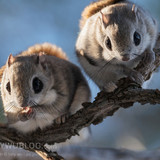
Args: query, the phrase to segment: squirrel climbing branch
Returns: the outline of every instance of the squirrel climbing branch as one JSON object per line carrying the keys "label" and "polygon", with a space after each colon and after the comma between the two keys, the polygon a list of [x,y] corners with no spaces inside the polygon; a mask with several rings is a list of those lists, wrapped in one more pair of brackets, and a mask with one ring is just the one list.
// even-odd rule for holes
{"label": "squirrel climbing branch", "polygon": [[[154,90],[150,89],[143,89],[130,80],[126,78],[127,79],[121,79],[118,84],[118,88],[115,92],[111,93],[99,92],[94,102],[87,102],[83,104],[84,108],[80,110],[75,114],[68,118],[64,124],[54,124],[42,131],[38,130],[30,135],[30,136],[17,133],[17,132],[4,126],[0,127],[0,142],[5,143],[21,143],[28,144],[30,143],[35,144],[39,143],[41,147],[46,143],[51,144],[57,143],[64,142],[72,136],[77,135],[79,130],[92,124],[97,124],[101,122],[105,118],[112,115],[121,107],[126,108],[132,106],[135,102],[139,102],[143,105],[147,103],[154,104],[160,104],[160,92],[158,89]],[[145,65],[141,64],[135,69],[140,72],[143,76],[145,81],[151,76],[152,72],[158,68],[160,64],[160,35],[154,50],[156,54],[156,59],[154,64],[150,68],[146,68]],[[34,144],[31,149],[40,152],[45,152],[43,147],[37,149]],[[26,148],[29,149],[31,148]]]}

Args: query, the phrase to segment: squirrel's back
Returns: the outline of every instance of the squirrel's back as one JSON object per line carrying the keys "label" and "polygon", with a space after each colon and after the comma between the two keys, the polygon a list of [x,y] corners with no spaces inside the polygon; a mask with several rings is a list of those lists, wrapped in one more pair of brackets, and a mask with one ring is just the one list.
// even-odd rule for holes
{"label": "squirrel's back", "polygon": [[98,12],[103,8],[110,5],[124,1],[127,1],[125,0],[99,0],[96,2],[94,2],[87,6],[83,11],[81,16],[80,25],[80,29],[82,29],[84,25],[85,24],[87,19]]}
{"label": "squirrel's back", "polygon": [[[67,56],[66,55],[64,51],[63,53],[63,50],[55,45],[53,45],[49,43],[45,42],[47,43],[40,44],[36,44],[30,47],[26,50],[17,55],[18,56],[25,56],[35,54],[39,54],[37,53],[43,52],[44,54],[53,56],[57,57],[61,59],[68,60]],[[0,70],[0,83],[1,83],[3,72],[5,69],[5,65],[1,67]]]}

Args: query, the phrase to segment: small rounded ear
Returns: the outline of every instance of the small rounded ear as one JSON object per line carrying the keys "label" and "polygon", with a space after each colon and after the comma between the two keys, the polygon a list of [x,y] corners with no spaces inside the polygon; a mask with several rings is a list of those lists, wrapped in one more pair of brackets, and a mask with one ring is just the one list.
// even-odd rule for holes
{"label": "small rounded ear", "polygon": [[44,52],[41,52],[37,55],[36,60],[36,64],[41,65],[43,69],[47,70],[45,69],[47,69],[46,57]]}
{"label": "small rounded ear", "polygon": [[132,7],[132,11],[136,16],[137,12],[137,8],[135,4],[134,3]]}
{"label": "small rounded ear", "polygon": [[104,15],[100,10],[101,16],[101,17],[103,24],[105,28],[108,26],[110,19],[109,15]]}
{"label": "small rounded ear", "polygon": [[7,63],[8,67],[9,67],[14,63],[15,59],[11,53],[8,58]]}
{"label": "small rounded ear", "polygon": [[84,50],[82,48],[79,53],[80,53],[81,56],[84,56]]}
{"label": "small rounded ear", "polygon": [[39,55],[39,61],[40,63],[44,63],[46,59],[46,56],[43,56],[46,54],[44,52],[40,52]]}
{"label": "small rounded ear", "polygon": [[42,52],[38,53],[38,54],[35,58],[35,62],[36,64],[40,64],[40,63],[45,61],[45,57],[44,56],[42,56],[46,54],[43,52]]}

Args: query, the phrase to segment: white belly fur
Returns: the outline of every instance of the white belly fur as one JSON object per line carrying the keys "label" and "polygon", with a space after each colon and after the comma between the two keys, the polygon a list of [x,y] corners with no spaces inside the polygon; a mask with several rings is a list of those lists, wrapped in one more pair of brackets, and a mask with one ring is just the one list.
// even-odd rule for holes
{"label": "white belly fur", "polygon": [[45,114],[38,114],[36,117],[36,118],[28,120],[29,121],[23,121],[25,122],[19,121],[13,124],[9,125],[9,127],[14,128],[19,131],[23,133],[27,133],[35,131],[38,128],[43,129],[48,126],[52,124],[54,119],[56,118],[52,115],[44,113]]}

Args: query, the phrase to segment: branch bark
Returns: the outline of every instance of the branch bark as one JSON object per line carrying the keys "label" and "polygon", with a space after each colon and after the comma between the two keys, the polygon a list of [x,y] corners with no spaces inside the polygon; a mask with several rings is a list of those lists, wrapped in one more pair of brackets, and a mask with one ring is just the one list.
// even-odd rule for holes
{"label": "branch bark", "polygon": [[[78,131],[83,128],[91,125],[92,124],[97,124],[103,121],[103,117],[104,118],[108,116],[112,116],[120,107],[126,108],[132,106],[135,102],[139,102],[143,105],[147,103],[154,104],[160,104],[160,90],[143,89],[139,86],[130,80],[126,78],[121,80],[120,80],[118,84],[118,88],[115,92],[111,93],[100,92],[95,99],[95,101],[91,103],[92,102],[85,103],[83,104],[84,108],[79,111],[75,114],[68,118],[64,124],[58,125],[53,125],[43,131],[39,130],[29,135],[20,134],[15,131],[8,128],[4,126],[0,127],[0,142],[5,143],[21,143],[29,145],[30,143],[34,144],[31,149],[29,146],[27,149],[36,150],[45,160],[44,156],[49,159],[48,156],[56,159],[63,159],[56,154],[52,155],[46,151],[43,147],[45,143],[51,144],[63,142],[71,138],[71,136],[77,135]],[[141,64],[135,69],[140,72],[144,76],[144,81],[148,79],[151,75],[153,71],[154,71],[159,67],[160,63],[160,35],[154,50],[156,54],[156,60],[154,64],[150,68],[146,68],[145,65]],[[40,144],[40,148],[34,147],[38,145],[36,144]]]}

